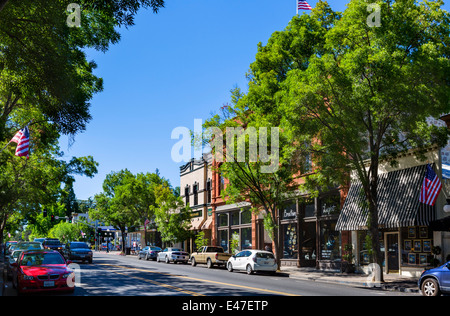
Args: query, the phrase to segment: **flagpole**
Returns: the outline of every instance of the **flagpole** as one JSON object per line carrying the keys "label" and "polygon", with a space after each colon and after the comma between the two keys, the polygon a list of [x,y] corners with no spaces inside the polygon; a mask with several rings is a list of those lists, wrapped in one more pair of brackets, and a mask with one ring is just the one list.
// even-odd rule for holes
{"label": "flagpole", "polygon": [[11,142],[10,140],[3,148],[0,152],[1,153],[4,151]]}
{"label": "flagpole", "polygon": [[296,14],[298,17],[298,0],[294,0],[296,1]]}

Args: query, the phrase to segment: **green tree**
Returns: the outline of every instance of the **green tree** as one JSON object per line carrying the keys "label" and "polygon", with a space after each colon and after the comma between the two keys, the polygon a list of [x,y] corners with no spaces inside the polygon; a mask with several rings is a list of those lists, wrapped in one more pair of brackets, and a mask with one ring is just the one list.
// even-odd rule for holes
{"label": "green tree", "polygon": [[144,224],[149,220],[152,220],[155,216],[153,207],[157,206],[157,197],[156,195],[159,187],[163,185],[165,186],[169,186],[169,182],[160,175],[158,170],[154,173],[139,173],[135,175],[125,177],[120,186],[116,188],[116,197],[121,200],[123,205],[132,212],[135,221],[135,225],[144,227],[144,244],[147,244],[146,235],[147,237],[147,225]]}
{"label": "green tree", "polygon": [[66,222],[60,222],[52,228],[49,232],[49,236],[53,238],[57,238],[64,244],[71,241],[77,241],[82,237],[80,228],[76,225]]}
{"label": "green tree", "polygon": [[[398,154],[412,149],[421,158],[428,147],[435,144],[442,146],[447,143],[448,133],[447,128],[440,128],[427,123],[429,117],[439,118],[441,114],[450,112],[450,60],[450,14],[441,9],[443,1],[376,1],[381,9],[381,27],[371,27],[367,22],[367,0],[351,0],[341,18],[335,20],[324,32],[325,43],[318,52],[309,56],[305,66],[289,70],[281,85],[279,113],[285,118],[283,128],[298,142],[309,142],[314,157],[315,173],[306,184],[310,191],[334,183],[344,184],[350,172],[354,170],[362,184],[367,204],[369,233],[371,237],[374,263],[382,265],[382,254],[380,250],[377,201],[378,169],[381,160],[390,158],[393,165]],[[320,6],[312,11],[312,17],[322,14],[324,7]],[[309,19],[307,17],[294,18],[291,23]],[[310,43],[314,48],[318,44]]]}
{"label": "green tree", "polygon": [[191,219],[189,207],[185,206],[181,197],[167,184],[161,184],[156,187],[156,205],[151,207],[151,208],[155,215],[155,221],[157,225],[157,228],[161,235],[162,240],[165,242],[172,243],[181,242],[191,237],[190,224]]}
{"label": "green tree", "polygon": [[[269,121],[266,116],[261,116],[252,110],[253,102],[261,102],[253,100],[255,92],[249,92],[245,95],[238,89],[232,89],[231,105],[224,106],[220,115],[216,115],[205,122],[204,127],[209,132],[205,132],[207,142],[213,144],[221,133],[225,134],[227,148],[223,152],[223,159],[218,152],[223,144],[213,145],[213,153],[217,161],[222,161],[216,171],[230,182],[221,193],[223,198],[229,203],[234,203],[247,201],[251,203],[253,213],[263,215],[265,228],[274,242],[274,250],[278,265],[280,268],[283,251],[283,245],[280,241],[279,211],[293,193],[296,187],[293,181],[299,163],[295,156],[296,149],[291,146],[290,141],[283,133],[276,133],[277,137],[272,137],[273,130],[277,131],[278,127]],[[230,132],[237,127],[244,127],[243,133],[231,138]],[[261,150],[267,151],[271,161],[264,160]],[[264,137],[268,148],[262,148]],[[239,146],[244,154],[239,159]],[[230,143],[234,143],[234,150],[230,150]],[[257,150],[255,140],[259,140],[259,147]],[[246,135],[252,129],[252,133]]]}
{"label": "green tree", "polygon": [[[127,177],[132,177],[133,175],[129,170],[125,169],[118,172],[112,172],[107,175],[103,183],[103,192],[94,196],[94,200],[95,208],[89,209],[89,217],[94,220],[98,220],[113,226],[117,229],[121,231],[122,236],[125,236],[127,228],[133,226],[135,220],[131,210],[125,206],[119,196],[116,196],[116,190],[120,191],[120,187]],[[125,238],[122,238],[122,249],[125,255]]]}

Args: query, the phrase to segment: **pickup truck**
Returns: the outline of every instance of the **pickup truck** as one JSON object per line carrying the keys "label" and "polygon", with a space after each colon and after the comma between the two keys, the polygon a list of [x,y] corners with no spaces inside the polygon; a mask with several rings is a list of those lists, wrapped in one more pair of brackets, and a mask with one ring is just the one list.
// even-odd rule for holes
{"label": "pickup truck", "polygon": [[212,268],[215,265],[219,265],[226,266],[228,260],[232,255],[228,253],[224,253],[223,247],[211,246],[203,246],[198,249],[197,252],[193,252],[190,257],[191,265],[195,266],[199,263],[206,263],[208,268]]}

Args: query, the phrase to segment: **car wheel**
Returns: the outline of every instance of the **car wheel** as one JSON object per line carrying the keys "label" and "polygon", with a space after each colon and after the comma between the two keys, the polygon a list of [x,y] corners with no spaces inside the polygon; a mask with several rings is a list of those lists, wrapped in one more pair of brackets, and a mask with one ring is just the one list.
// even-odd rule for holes
{"label": "car wheel", "polygon": [[141,256],[142,255],[138,254],[138,260],[141,260]]}
{"label": "car wheel", "polygon": [[191,264],[194,268],[196,265],[196,263],[195,258],[191,258]]}
{"label": "car wheel", "polygon": [[213,268],[213,264],[210,258],[208,258],[207,261],[207,268],[209,269]]}
{"label": "car wheel", "polygon": [[232,264],[230,261],[227,265],[227,269],[229,272],[233,272],[233,269]]}
{"label": "car wheel", "polygon": [[422,284],[421,289],[423,295],[426,296],[439,296],[440,294],[439,286],[437,281],[431,278],[427,278]]}
{"label": "car wheel", "polygon": [[147,261],[150,259],[148,253],[145,258]]}
{"label": "car wheel", "polygon": [[251,275],[253,272],[253,270],[250,264],[248,264],[246,268],[246,271],[248,275]]}

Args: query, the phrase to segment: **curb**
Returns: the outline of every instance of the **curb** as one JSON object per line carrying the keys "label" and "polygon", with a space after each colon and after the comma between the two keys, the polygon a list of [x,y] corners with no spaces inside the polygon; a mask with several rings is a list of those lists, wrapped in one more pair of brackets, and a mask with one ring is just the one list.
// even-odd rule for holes
{"label": "curb", "polygon": [[318,282],[319,283],[330,284],[345,285],[354,287],[367,288],[377,288],[381,290],[388,291],[394,291],[406,293],[420,293],[420,290],[417,288],[412,288],[394,284],[390,284],[390,282],[386,282],[383,284],[376,284],[365,282],[350,281],[340,280],[331,280],[323,279],[319,277],[308,277],[296,275],[288,272],[283,272],[279,274],[288,276],[290,278],[306,281]]}

